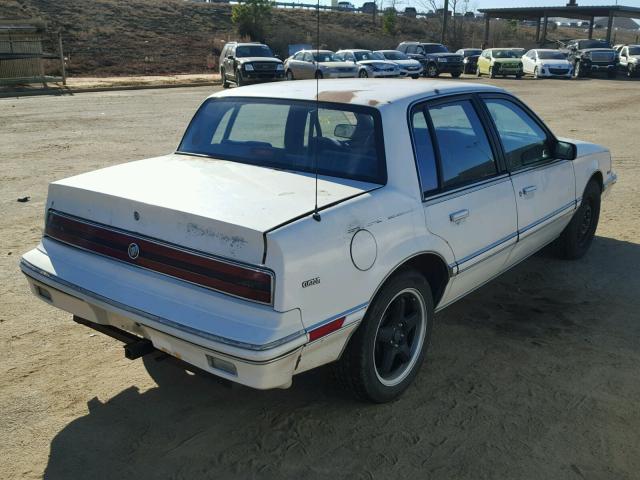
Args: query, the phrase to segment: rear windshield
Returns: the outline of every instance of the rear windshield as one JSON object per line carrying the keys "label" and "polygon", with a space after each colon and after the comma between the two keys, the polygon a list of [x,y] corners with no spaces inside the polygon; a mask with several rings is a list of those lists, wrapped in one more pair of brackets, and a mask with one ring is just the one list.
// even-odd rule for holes
{"label": "rear windshield", "polygon": [[538,51],[538,57],[541,59],[557,59],[561,60],[567,58],[565,54],[559,51]]}
{"label": "rear windshield", "polygon": [[236,49],[236,57],[240,58],[247,57],[273,57],[273,53],[267,46],[263,45],[248,45],[243,46],[238,46]]}
{"label": "rear windshield", "polygon": [[583,40],[578,42],[578,47],[579,49],[602,48],[610,48],[610,46],[608,42],[599,40]]}
{"label": "rear windshield", "polygon": [[628,54],[631,55],[640,55],[640,46],[634,46],[628,48]]}
{"label": "rear windshield", "polygon": [[198,111],[191,122],[178,149],[178,153],[189,153],[284,170],[313,173],[317,166],[318,174],[382,184],[386,183],[386,172],[379,115],[376,109],[361,106],[323,103],[307,101],[242,98],[208,99]]}
{"label": "rear windshield", "polygon": [[479,56],[482,52],[482,50],[478,49],[470,49],[468,50],[464,50],[463,54],[465,55],[463,56],[473,56],[477,55]]}

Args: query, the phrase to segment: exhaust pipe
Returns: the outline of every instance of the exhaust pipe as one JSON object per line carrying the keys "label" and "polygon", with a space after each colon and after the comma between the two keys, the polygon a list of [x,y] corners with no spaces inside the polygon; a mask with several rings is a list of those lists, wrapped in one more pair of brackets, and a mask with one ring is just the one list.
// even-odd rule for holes
{"label": "exhaust pipe", "polygon": [[147,339],[141,339],[124,345],[125,357],[130,360],[135,360],[155,351],[156,350],[151,341]]}

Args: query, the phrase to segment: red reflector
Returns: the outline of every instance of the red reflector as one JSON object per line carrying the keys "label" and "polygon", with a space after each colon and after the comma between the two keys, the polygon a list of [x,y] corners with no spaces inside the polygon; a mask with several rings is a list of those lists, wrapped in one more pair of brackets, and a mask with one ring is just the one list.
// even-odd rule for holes
{"label": "red reflector", "polygon": [[309,340],[312,341],[327,335],[341,328],[343,325],[346,317],[341,317],[317,328],[309,332]]}

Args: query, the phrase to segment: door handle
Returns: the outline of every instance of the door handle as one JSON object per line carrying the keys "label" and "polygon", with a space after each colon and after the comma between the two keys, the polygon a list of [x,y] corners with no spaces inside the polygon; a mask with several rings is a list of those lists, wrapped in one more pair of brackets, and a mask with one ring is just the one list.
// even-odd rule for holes
{"label": "door handle", "polygon": [[449,217],[451,222],[458,224],[469,216],[469,210],[465,209],[450,213]]}
{"label": "door handle", "polygon": [[533,195],[537,189],[537,187],[535,186],[526,186],[528,187],[524,187],[520,193],[520,197],[525,196],[525,197]]}

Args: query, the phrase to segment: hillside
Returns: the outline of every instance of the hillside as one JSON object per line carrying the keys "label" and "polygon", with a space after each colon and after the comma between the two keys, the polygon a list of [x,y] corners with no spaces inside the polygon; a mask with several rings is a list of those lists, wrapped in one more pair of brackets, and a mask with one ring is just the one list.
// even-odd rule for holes
{"label": "hillside", "polygon": [[[212,60],[225,41],[238,39],[231,19],[231,6],[224,4],[210,4],[172,0],[97,0],[90,2],[79,0],[1,0],[0,5],[0,18],[37,18],[45,22],[50,32],[62,30],[69,75],[167,74],[176,73],[201,73],[213,66]],[[399,16],[396,35],[385,35],[379,25],[374,25],[370,15],[341,12],[321,12],[321,44],[331,49],[348,48],[395,48],[400,41],[416,39],[427,41],[437,41],[439,37],[439,20],[410,19]],[[315,43],[315,12],[307,10],[274,9],[269,30],[265,40],[282,58],[287,57],[287,45],[299,43]],[[515,26],[506,22],[496,22],[492,27],[491,45],[533,47],[534,29]],[[463,21],[448,43],[451,48],[481,46],[483,21]],[[574,37],[579,32],[557,32],[549,34],[558,37]],[[44,47],[50,51],[56,50],[52,41]]]}

